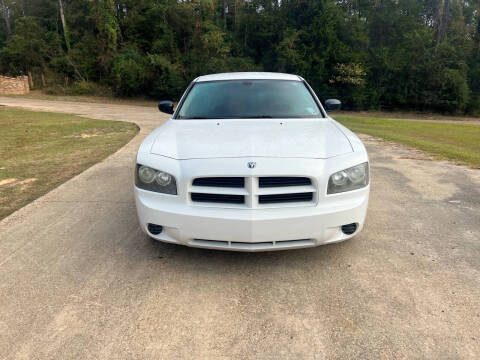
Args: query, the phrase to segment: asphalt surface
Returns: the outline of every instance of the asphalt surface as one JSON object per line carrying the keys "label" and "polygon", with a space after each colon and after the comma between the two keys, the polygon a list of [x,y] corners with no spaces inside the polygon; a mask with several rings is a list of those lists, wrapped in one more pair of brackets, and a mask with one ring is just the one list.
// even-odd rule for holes
{"label": "asphalt surface", "polygon": [[443,161],[432,161],[419,152],[364,136],[371,159],[372,175],[371,201],[364,231],[351,241],[312,249],[266,253],[237,253],[202,250],[154,242],[143,235],[138,226],[132,190],[132,177],[135,152],[143,137],[166,118],[155,109],[143,107],[0,98],[0,104],[40,110],[81,114],[95,118],[133,121],[141,127],[140,134],[115,154],[0,222],[0,359],[179,359],[183,358],[266,359],[415,359],[480,359],[480,172]]}

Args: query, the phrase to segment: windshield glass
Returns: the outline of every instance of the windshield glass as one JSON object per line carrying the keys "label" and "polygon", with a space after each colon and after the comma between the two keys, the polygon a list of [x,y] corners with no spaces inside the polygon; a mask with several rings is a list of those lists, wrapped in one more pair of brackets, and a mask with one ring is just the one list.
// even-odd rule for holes
{"label": "windshield glass", "polygon": [[183,103],[177,115],[177,119],[213,119],[258,118],[300,118],[323,117],[321,111],[304,83],[300,81],[282,80],[231,80],[227,81],[198,82],[194,84]]}

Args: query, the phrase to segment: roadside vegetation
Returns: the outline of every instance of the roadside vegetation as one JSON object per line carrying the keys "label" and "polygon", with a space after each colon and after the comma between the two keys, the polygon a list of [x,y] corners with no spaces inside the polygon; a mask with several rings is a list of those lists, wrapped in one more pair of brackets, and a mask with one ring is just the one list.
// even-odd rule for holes
{"label": "roadside vegetation", "polygon": [[426,111],[460,114],[480,114],[480,0],[462,1],[440,0],[381,1],[375,0],[354,1],[270,0],[213,0],[189,1],[167,0],[118,1],[114,0],[2,0],[0,24],[0,74],[29,75],[34,89],[42,88],[51,95],[148,96],[157,99],[177,100],[189,82],[199,75],[230,71],[274,71],[295,73],[304,77],[322,98],[340,98],[347,109],[388,109]]}
{"label": "roadside vegetation", "polygon": [[420,149],[439,158],[452,160],[458,163],[469,165],[475,168],[480,168],[480,125],[476,124],[456,123],[397,120],[371,117],[343,115],[340,114],[333,117],[354,132],[366,134],[403,144]]}
{"label": "roadside vegetation", "polygon": [[51,190],[114,152],[129,141],[139,131],[135,124],[112,121],[88,119],[71,115],[0,108],[0,220],[30,202]]}
{"label": "roadside vegetation", "polygon": [[140,97],[131,97],[127,98],[123,97],[106,96],[88,95],[53,95],[40,90],[36,90],[27,94],[19,95],[3,95],[1,96],[12,98],[20,98],[36,100],[65,101],[76,102],[99,103],[106,104],[139,106],[152,107],[156,107],[159,102],[153,100]]}
{"label": "roadside vegetation", "polygon": [[376,110],[360,111],[341,111],[343,110],[337,112],[333,115],[335,118],[341,116],[368,117],[367,118],[397,119],[405,120],[408,119],[413,120],[436,121],[467,122],[476,123],[480,123],[480,118],[472,116],[456,114],[426,112],[410,111],[380,111]]}

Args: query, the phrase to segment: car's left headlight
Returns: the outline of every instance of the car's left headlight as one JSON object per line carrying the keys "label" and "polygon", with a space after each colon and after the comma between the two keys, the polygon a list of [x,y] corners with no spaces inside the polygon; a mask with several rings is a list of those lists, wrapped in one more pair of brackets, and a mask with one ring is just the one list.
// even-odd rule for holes
{"label": "car's left headlight", "polygon": [[366,162],[355,166],[335,173],[330,176],[328,184],[327,194],[332,194],[344,192],[358,189],[367,186],[369,182],[369,171],[368,162]]}
{"label": "car's left headlight", "polygon": [[135,185],[139,188],[146,190],[151,191],[168,194],[177,195],[177,190],[175,177],[168,173],[163,171],[154,169],[143,165],[137,164],[135,174]]}

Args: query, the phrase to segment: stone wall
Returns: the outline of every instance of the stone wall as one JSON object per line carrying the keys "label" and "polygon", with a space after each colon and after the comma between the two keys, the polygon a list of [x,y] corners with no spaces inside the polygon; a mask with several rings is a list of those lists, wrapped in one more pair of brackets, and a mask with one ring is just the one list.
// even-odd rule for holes
{"label": "stone wall", "polygon": [[11,94],[16,95],[25,94],[29,93],[30,89],[29,85],[28,76],[19,76],[14,78],[10,77],[2,76],[0,74],[0,95],[4,95]]}

